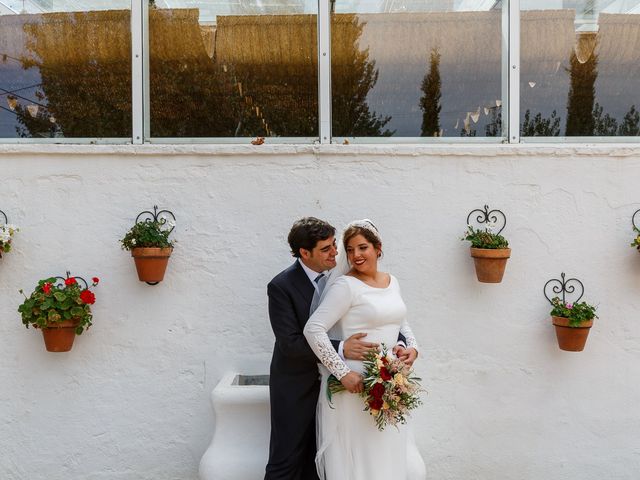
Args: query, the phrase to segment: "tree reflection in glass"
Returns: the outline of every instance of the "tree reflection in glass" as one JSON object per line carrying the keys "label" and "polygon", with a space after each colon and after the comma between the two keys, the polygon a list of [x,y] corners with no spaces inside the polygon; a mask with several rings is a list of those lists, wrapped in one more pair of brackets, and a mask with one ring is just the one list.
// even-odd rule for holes
{"label": "tree reflection in glass", "polygon": [[[0,65],[0,100],[9,107],[3,107],[4,116],[0,126],[0,135],[4,137],[17,136],[25,138],[50,137],[131,137],[131,69],[130,10],[98,10],[94,11],[35,13],[0,16],[5,47]],[[91,2],[87,2],[86,8],[91,9]]]}
{"label": "tree reflection in glass", "polygon": [[640,101],[640,1],[615,2],[611,1],[574,0],[564,3],[564,10],[558,10],[551,6],[546,9],[543,1],[523,0],[521,19],[522,48],[521,69],[521,136],[637,136],[640,121],[636,107]]}

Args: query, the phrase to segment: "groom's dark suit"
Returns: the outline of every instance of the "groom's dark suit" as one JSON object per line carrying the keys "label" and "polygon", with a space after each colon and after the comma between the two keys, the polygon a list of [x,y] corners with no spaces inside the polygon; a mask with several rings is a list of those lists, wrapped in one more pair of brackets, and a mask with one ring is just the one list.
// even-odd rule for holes
{"label": "groom's dark suit", "polygon": [[[269,460],[266,469],[265,480],[313,480],[318,478],[315,467],[316,444],[315,439],[315,414],[320,385],[317,365],[318,361],[302,333],[309,316],[310,308],[315,288],[300,264],[297,260],[293,265],[276,276],[268,285],[267,290],[269,301],[269,317],[276,338],[270,371],[271,428]],[[339,341],[331,341],[338,348]]]}

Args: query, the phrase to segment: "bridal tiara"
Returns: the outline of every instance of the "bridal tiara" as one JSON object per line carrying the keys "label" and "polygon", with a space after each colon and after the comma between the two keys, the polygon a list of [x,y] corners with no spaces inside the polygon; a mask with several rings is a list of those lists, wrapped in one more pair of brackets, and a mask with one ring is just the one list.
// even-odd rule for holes
{"label": "bridal tiara", "polygon": [[351,227],[356,227],[363,228],[373,233],[376,238],[381,242],[380,234],[377,228],[370,219],[366,219],[356,220],[348,224],[344,231]]}

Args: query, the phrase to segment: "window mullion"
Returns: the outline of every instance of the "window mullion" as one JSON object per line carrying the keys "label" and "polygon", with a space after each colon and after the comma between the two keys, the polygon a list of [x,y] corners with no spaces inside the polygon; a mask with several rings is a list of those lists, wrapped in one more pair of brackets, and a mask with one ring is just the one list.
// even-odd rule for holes
{"label": "window mullion", "polygon": [[320,143],[324,144],[331,143],[331,62],[330,39],[330,4],[329,0],[318,0],[318,85],[319,127]]}
{"label": "window mullion", "polygon": [[143,135],[144,128],[143,109],[143,48],[142,27],[143,5],[143,0],[132,0],[131,5],[131,42],[132,54],[131,56],[132,66],[132,140],[133,144],[142,144],[144,140]]}
{"label": "window mullion", "polygon": [[509,56],[509,90],[508,113],[508,127],[509,143],[520,143],[520,129],[519,125],[520,121],[520,0],[509,0],[509,44],[508,48]]}

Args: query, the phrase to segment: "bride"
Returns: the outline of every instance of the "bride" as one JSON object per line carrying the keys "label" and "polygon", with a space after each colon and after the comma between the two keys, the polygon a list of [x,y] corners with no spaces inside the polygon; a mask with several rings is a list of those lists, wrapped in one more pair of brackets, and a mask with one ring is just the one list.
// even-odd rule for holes
{"label": "bride", "polygon": [[[407,349],[418,347],[406,320],[406,307],[401,297],[398,282],[392,275],[378,271],[378,260],[382,255],[382,243],[377,229],[368,219],[349,223],[339,244],[338,266],[331,271],[319,305],[305,326],[304,333],[311,348],[322,363],[321,370],[322,382],[317,411],[317,447],[316,464],[320,478],[324,480],[386,480],[391,479],[406,480],[423,479],[425,475],[424,465],[404,425],[389,426],[383,431],[378,431],[373,418],[365,411],[362,396],[349,394],[363,392],[362,361],[342,360],[330,343],[329,337],[334,338],[347,338],[354,333],[363,332],[367,334],[367,341],[394,346],[400,332],[406,337]],[[333,395],[331,406],[328,402],[326,392],[328,378],[331,373],[339,379],[348,391]]]}

